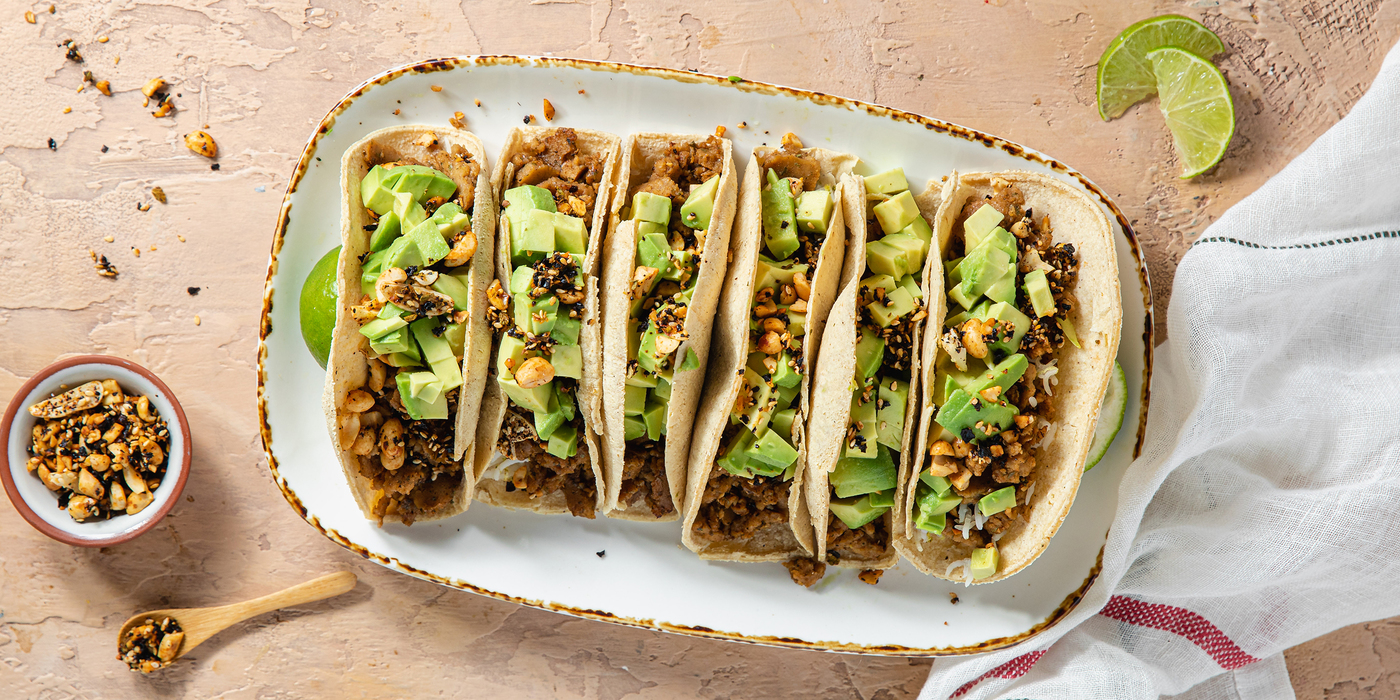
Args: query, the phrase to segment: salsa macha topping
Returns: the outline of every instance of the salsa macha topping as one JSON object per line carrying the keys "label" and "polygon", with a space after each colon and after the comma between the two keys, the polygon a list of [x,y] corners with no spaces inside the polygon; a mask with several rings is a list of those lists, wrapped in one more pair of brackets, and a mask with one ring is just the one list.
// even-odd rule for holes
{"label": "salsa macha topping", "polygon": [[26,469],[59,496],[58,503],[76,522],[103,520],[124,513],[132,516],[150,506],[166,472],[170,439],[169,428],[147,396],[126,393],[115,379],[95,380],[29,406],[29,413],[39,419],[33,428]]}
{"label": "salsa macha topping", "polygon": [[158,624],[153,618],[149,618],[127,630],[119,639],[117,659],[123,661],[134,671],[149,673],[162,668],[173,662],[178,653],[184,638],[184,633],[178,621],[169,617],[163,617]]}
{"label": "salsa macha topping", "polygon": [[968,581],[994,576],[999,564],[997,540],[1027,520],[1034,491],[1038,454],[1055,438],[1055,391],[1058,356],[1066,341],[1079,345],[1069,315],[1078,305],[1072,291],[1077,281],[1080,257],[1071,243],[1055,243],[1051,220],[1025,207],[1025,196],[1013,182],[994,177],[990,194],[969,201],[957,218],[945,266],[949,310],[962,309],[947,318],[938,341],[942,354],[935,372],[934,401],[940,407],[917,487],[913,524],[930,535],[965,544],[972,556],[950,566],[949,575],[961,565]]}

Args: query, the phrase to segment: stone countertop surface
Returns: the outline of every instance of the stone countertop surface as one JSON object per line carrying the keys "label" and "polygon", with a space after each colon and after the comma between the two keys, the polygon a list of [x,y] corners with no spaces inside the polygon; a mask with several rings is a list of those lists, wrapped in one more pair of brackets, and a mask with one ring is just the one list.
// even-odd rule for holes
{"label": "stone countertop surface", "polygon": [[[915,696],[933,662],[773,649],[635,630],[506,604],[392,573],[332,544],[300,520],[272,484],[259,441],[255,405],[255,360],[262,284],[281,195],[311,129],[338,98],[365,78],[396,64],[440,55],[486,53],[540,54],[642,63],[752,78],[873,101],[967,125],[1033,146],[1079,168],[1115,197],[1146,245],[1160,325],[1176,263],[1195,236],[1341,118],[1366,90],[1400,31],[1400,0],[1210,0],[1128,3],[1105,0],[965,0],[953,3],[804,0],[763,6],[730,0],[694,4],[667,0],[390,0],[371,5],[342,0],[76,2],[9,2],[0,9],[0,38],[9,68],[0,77],[0,345],[0,398],[6,402],[24,380],[61,355],[97,352],[130,358],[156,371],[181,398],[198,438],[185,498],[157,529],[126,545],[98,551],[66,547],[33,530],[7,505],[0,510],[0,698],[578,697],[835,697],[892,699]],[[1222,165],[1194,181],[1181,182],[1159,111],[1149,101],[1109,124],[1099,121],[1094,104],[1095,61],[1117,32],[1135,20],[1171,11],[1195,16],[1222,36],[1229,52],[1216,61],[1231,82],[1239,124]],[[135,610],[217,604],[254,597],[339,568],[355,571],[361,584],[345,596],[256,618],[215,637],[169,670],[143,678],[114,659],[116,629]],[[1400,694],[1399,619],[1352,626],[1288,652],[1298,698],[1382,698]],[[176,113],[157,119],[142,104],[141,85],[157,75],[172,82]],[[184,148],[181,136],[205,125],[220,145],[219,170]],[[88,251],[106,255],[121,271],[117,280],[96,275]],[[84,69],[111,83],[111,97],[82,86]],[[59,42],[74,39],[86,63],[70,62]],[[161,186],[169,202],[152,204],[151,187]]]}

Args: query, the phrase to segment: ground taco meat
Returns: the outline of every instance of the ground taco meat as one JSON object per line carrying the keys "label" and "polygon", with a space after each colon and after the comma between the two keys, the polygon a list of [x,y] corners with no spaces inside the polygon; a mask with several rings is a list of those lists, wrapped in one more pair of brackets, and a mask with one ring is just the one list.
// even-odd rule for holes
{"label": "ground taco meat", "polygon": [[[670,198],[676,208],[682,206],[688,197],[690,185],[699,185],[720,174],[723,167],[723,149],[720,139],[712,136],[699,143],[671,143],[665,152],[654,161],[652,173],[646,182],[636,187],[630,195],[640,192],[646,192]],[[672,225],[680,223],[676,217],[672,217]]]}
{"label": "ground taco meat", "polygon": [[626,444],[619,504],[630,506],[644,500],[653,516],[659,518],[675,512],[675,508],[665,471],[664,439],[655,442],[644,439],[634,440]]}
{"label": "ground taco meat", "polygon": [[584,154],[578,150],[576,131],[569,128],[559,128],[523,144],[520,151],[510,161],[515,168],[511,186],[534,185],[550,191],[554,198],[558,211],[582,218],[586,225],[591,224],[598,188],[604,174],[604,164],[594,156]]}
{"label": "ground taco meat", "polygon": [[810,587],[822,579],[827,565],[813,558],[796,558],[783,562],[794,583],[806,587]]}
{"label": "ground taco meat", "polygon": [[827,562],[834,564],[842,560],[871,561],[887,555],[889,544],[889,531],[886,516],[882,516],[854,530],[849,529],[841,519],[833,516],[828,519],[827,536]]}
{"label": "ground taco meat", "polygon": [[[533,428],[533,417],[529,412],[511,404],[506,413],[497,445],[498,452],[510,458],[523,461],[506,484],[507,491],[523,490],[532,498],[537,498],[544,494],[562,492],[569,510],[574,516],[592,519],[596,514],[597,485],[586,446],[580,437],[577,453],[572,457],[562,459],[547,453],[545,444],[537,438]],[[576,416],[575,427],[581,435],[584,429],[581,416]]]}
{"label": "ground taco meat", "polygon": [[786,526],[788,519],[787,504],[791,482],[783,481],[782,476],[744,478],[733,476],[717,466],[706,486],[693,527],[693,535],[702,542],[733,541],[749,539],[766,527],[777,525]]}

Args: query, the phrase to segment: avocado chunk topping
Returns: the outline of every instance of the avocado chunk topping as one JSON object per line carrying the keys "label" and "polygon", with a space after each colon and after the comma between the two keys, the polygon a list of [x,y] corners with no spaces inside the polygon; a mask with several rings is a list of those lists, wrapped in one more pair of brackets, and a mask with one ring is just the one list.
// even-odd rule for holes
{"label": "avocado chunk topping", "polygon": [[872,193],[893,195],[909,189],[907,180],[902,168],[896,168],[874,175],[863,178],[867,193]]}
{"label": "avocado chunk topping", "polygon": [[553,196],[548,190],[532,185],[524,185],[507,190],[504,194],[506,205],[504,211],[513,229],[520,226],[528,212],[536,210],[552,213],[557,211]]}
{"label": "avocado chunk topping", "polygon": [[914,219],[920,217],[919,209],[912,194],[906,190],[873,207],[874,214],[883,231],[888,234],[896,233],[912,223]]}
{"label": "avocado chunk topping", "polygon": [[632,219],[650,222],[664,226],[669,223],[672,205],[670,199],[650,192],[638,192],[633,196],[632,211]]}
{"label": "avocado chunk topping", "polygon": [[878,371],[883,361],[885,342],[883,338],[871,330],[863,328],[860,332],[860,337],[855,347],[856,363],[856,374],[859,379],[863,379],[874,376]]}
{"label": "avocado chunk topping", "polygon": [[1054,316],[1056,307],[1045,272],[1041,270],[1034,270],[1024,275],[1023,284],[1027,296],[1037,317]]}
{"label": "avocado chunk topping", "polygon": [[804,231],[816,233],[825,233],[829,225],[830,217],[834,209],[834,199],[831,191],[824,188],[803,193],[797,200],[796,219],[798,226]]}
{"label": "avocado chunk topping", "polygon": [[681,209],[681,223],[690,228],[701,230],[708,229],[711,219],[719,181],[719,176],[714,176],[699,186],[693,189]]}
{"label": "avocado chunk topping", "polygon": [[974,550],[971,557],[971,575],[973,580],[980,580],[990,577],[996,573],[999,561],[998,551],[994,544],[990,546]]}
{"label": "avocado chunk topping", "polygon": [[890,510],[890,506],[877,506],[871,503],[871,494],[868,494],[849,499],[832,499],[830,506],[831,512],[839,518],[848,528],[855,530],[875,520]]}
{"label": "avocado chunk topping", "polygon": [[964,233],[966,249],[970,249],[976,246],[977,240],[1001,224],[1005,217],[1001,212],[989,204],[984,204],[964,221]]}
{"label": "avocado chunk topping", "polygon": [[890,449],[880,444],[874,459],[854,458],[849,456],[839,459],[830,475],[830,482],[838,498],[846,498],[895,488],[897,479],[896,469]]}
{"label": "avocado chunk topping", "polygon": [[878,392],[877,420],[879,433],[878,442],[892,450],[898,451],[902,449],[902,443],[905,413],[909,390],[908,382],[890,378],[882,378],[879,383]]}
{"label": "avocado chunk topping", "polygon": [[792,180],[779,179],[774,170],[768,169],[766,173],[767,185],[761,192],[762,223],[766,246],[775,260],[785,260],[801,245],[797,235],[797,229]]}
{"label": "avocado chunk topping", "polygon": [[991,516],[1016,506],[1015,486],[1007,486],[984,496],[978,502],[978,507],[983,516]]}

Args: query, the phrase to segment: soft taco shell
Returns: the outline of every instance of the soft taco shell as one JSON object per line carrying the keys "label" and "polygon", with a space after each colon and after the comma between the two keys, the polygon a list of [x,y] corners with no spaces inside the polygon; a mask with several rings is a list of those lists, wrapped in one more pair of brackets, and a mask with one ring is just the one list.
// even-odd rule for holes
{"label": "soft taco shell", "polygon": [[[585,423],[580,439],[587,450],[597,489],[596,512],[603,512],[605,503],[605,485],[602,478],[602,460],[598,440],[602,432],[601,405],[601,319],[599,311],[598,273],[608,209],[619,156],[620,139],[615,135],[584,129],[574,129],[578,152],[596,157],[605,166],[593,207],[584,262],[585,283],[584,318],[579,338],[583,359],[583,375],[578,384],[577,403]],[[496,450],[507,408],[508,400],[495,380],[496,352],[500,343],[494,341],[487,365],[487,378],[476,439],[484,447],[476,453],[477,498],[490,504],[544,513],[569,513],[563,493],[557,492],[532,499],[523,491],[506,488],[511,476],[505,466],[511,461]],[[557,131],[556,127],[515,127],[508,136],[491,179],[491,187],[499,202],[515,170],[509,161],[529,142]],[[496,278],[507,287],[511,271],[509,227],[506,217],[500,217],[496,242]]]}
{"label": "soft taco shell", "polygon": [[[337,271],[338,304],[323,394],[323,407],[332,440],[343,471],[363,515],[374,520],[375,488],[358,472],[359,457],[338,445],[338,425],[348,392],[367,384],[368,344],[359,332],[360,326],[348,309],[361,299],[361,257],[369,251],[370,233],[363,228],[370,222],[361,198],[360,183],[374,164],[405,159],[437,169],[453,180],[461,191],[469,187],[474,189],[471,205],[472,229],[479,245],[470,265],[469,288],[472,302],[465,335],[462,374],[455,419],[454,458],[463,461],[464,483],[449,507],[418,521],[449,517],[468,508],[476,477],[471,465],[476,452],[474,439],[485,377],[485,363],[490,351],[490,331],[485,320],[485,289],[491,280],[493,253],[491,244],[496,212],[484,149],[475,134],[461,130],[420,125],[407,125],[376,130],[347,149],[341,160],[341,249]],[[449,155],[460,146],[480,168],[474,180],[458,160]],[[437,136],[438,145],[430,147],[414,143],[429,132]],[[395,515],[387,515],[385,521],[402,521]]]}
{"label": "soft taco shell", "polygon": [[[805,422],[809,412],[810,379],[826,319],[840,279],[846,239],[842,207],[835,207],[811,282],[808,322],[803,350],[805,370],[798,400],[800,419],[793,424],[794,447],[799,451],[796,472],[789,488],[787,527],[768,527],[749,540],[705,542],[695,537],[693,528],[711,472],[723,469],[715,463],[730,412],[742,384],[749,343],[748,325],[753,299],[756,267],[762,239],[761,198],[763,175],[759,158],[777,149],[756,147],[741,183],[735,229],[729,244],[731,260],[712,333],[710,358],[705,386],[692,437],[681,541],[702,558],[735,561],[781,561],[809,555],[817,548],[802,488],[806,462]],[[803,150],[817,159],[821,171],[820,184],[836,186],[834,197],[841,200],[843,189],[840,179],[859,162],[852,155],[814,148]]]}
{"label": "soft taco shell", "polygon": [[[829,313],[813,382],[807,461],[806,490],[817,547],[816,559],[826,561],[828,544],[826,536],[829,521],[831,492],[829,477],[841,455],[850,415],[851,383],[855,370],[855,347],[860,334],[857,325],[857,300],[859,285],[865,270],[869,202],[863,177],[848,174],[844,180],[843,206],[848,229],[848,244],[840,292]],[[911,380],[900,451],[900,472],[904,470],[917,425],[921,330],[926,320],[914,323],[911,353]],[[892,567],[899,557],[892,543],[901,533],[897,507],[883,516],[892,541],[883,556],[865,559],[843,558],[834,562],[837,566],[863,569]],[[927,314],[943,318],[937,301],[928,304],[934,284],[942,298],[942,269],[935,240],[928,253],[920,283]],[[931,220],[938,209],[939,193],[916,197],[922,216]],[[904,479],[897,479],[895,503],[902,503]]]}
{"label": "soft taco shell", "polygon": [[644,501],[630,506],[618,503],[624,469],[624,395],[628,347],[627,326],[630,308],[629,288],[635,267],[637,236],[634,222],[621,220],[621,210],[629,204],[629,191],[649,179],[653,165],[673,143],[701,143],[709,137],[703,135],[643,133],[629,136],[624,143],[612,201],[609,234],[603,251],[601,295],[603,319],[602,359],[604,431],[602,443],[607,515],[614,518],[645,521],[668,521],[677,519],[683,504],[693,422],[704,381],[714,314],[726,271],[730,231],[737,205],[737,184],[730,141],[722,138],[723,163],[709,226],[702,233],[704,244],[685,327],[688,338],[677,349],[675,358],[684,358],[692,350],[700,363],[697,369],[675,372],[666,420],[665,471],[674,511],[657,519]]}
{"label": "soft taco shell", "polygon": [[[1052,177],[1021,171],[953,175],[936,217],[935,232],[942,243],[953,235],[953,226],[967,199],[991,194],[993,178],[1002,178],[1018,186],[1037,218],[1049,215],[1055,243],[1072,243],[1080,256],[1079,277],[1073,290],[1079,305],[1070,315],[1082,348],[1066,343],[1057,353],[1056,431],[1050,444],[1038,452],[1029,520],[1006,533],[997,543],[1000,560],[997,573],[974,583],[993,583],[1023,570],[1043,552],[1071,507],[1083,473],[1082,466],[1091,444],[1099,410],[1111,374],[1121,332],[1121,301],[1112,229],[1100,206],[1082,192]],[[922,571],[947,580],[964,580],[948,576],[950,565],[970,557],[971,547],[944,536],[927,538],[909,525],[918,470],[906,473],[902,512],[908,536],[895,540],[901,554]],[[930,396],[937,350],[935,345],[943,324],[942,316],[925,327],[926,360],[923,396]],[[927,445],[938,426],[931,419],[936,409],[923,400],[918,445]]]}

